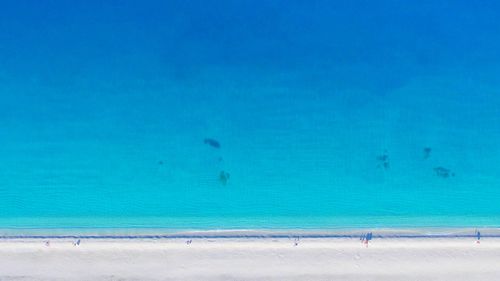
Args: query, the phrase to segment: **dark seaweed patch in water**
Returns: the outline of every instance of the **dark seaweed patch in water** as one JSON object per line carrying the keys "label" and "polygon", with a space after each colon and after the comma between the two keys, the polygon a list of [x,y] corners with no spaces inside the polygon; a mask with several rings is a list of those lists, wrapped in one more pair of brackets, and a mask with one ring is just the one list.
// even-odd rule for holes
{"label": "dark seaweed patch in water", "polygon": [[219,175],[219,181],[224,185],[226,185],[230,177],[230,174],[224,171],[221,171]]}
{"label": "dark seaweed patch in water", "polygon": [[424,159],[428,159],[430,157],[432,150],[430,147],[425,147],[423,150]]}
{"label": "dark seaweed patch in water", "polygon": [[389,161],[388,160],[388,155],[384,154],[382,155],[377,156],[377,160],[383,162]]}
{"label": "dark seaweed patch in water", "polygon": [[442,167],[436,167],[435,169],[434,167],[434,171],[436,175],[436,176],[444,178],[449,178],[451,175],[451,177],[455,176],[455,173],[446,168]]}
{"label": "dark seaweed patch in water", "polygon": [[211,146],[215,148],[220,148],[220,144],[217,140],[209,138],[205,138],[204,141],[204,143]]}
{"label": "dark seaweed patch in water", "polygon": [[387,169],[390,167],[389,161],[389,157],[387,153],[384,153],[384,154],[377,156],[376,160],[380,163],[376,166],[380,167],[384,167],[382,168]]}

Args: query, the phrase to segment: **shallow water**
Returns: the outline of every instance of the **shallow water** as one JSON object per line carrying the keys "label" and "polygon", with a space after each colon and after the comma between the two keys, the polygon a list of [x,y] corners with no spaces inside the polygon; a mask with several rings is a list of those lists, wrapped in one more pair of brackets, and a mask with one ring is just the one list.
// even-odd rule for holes
{"label": "shallow water", "polygon": [[499,68],[500,24],[495,16],[500,6],[493,2],[476,5],[458,1],[400,3],[396,1],[367,2],[363,1],[317,1],[307,4],[291,1],[254,2],[250,1],[218,1],[209,5],[202,1],[142,1],[140,5],[92,1],[82,4],[56,2],[7,4],[0,12],[0,227],[132,227],[227,228],[413,226],[497,226],[500,213],[500,127],[497,122],[500,110]]}

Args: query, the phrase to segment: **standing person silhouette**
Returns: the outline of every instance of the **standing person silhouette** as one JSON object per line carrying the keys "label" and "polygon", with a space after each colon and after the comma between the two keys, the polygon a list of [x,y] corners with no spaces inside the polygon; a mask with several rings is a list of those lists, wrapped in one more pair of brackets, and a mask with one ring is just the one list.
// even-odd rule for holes
{"label": "standing person silhouette", "polygon": [[372,239],[372,232],[368,232],[366,235],[365,240],[365,244],[367,248],[368,246],[368,244],[371,239]]}

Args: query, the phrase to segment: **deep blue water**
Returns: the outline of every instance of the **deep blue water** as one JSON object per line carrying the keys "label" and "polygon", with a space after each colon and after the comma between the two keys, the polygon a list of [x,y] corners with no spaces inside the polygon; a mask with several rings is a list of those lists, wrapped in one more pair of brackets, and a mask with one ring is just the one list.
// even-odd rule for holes
{"label": "deep blue water", "polygon": [[[500,226],[500,194],[500,4],[492,1],[258,1],[60,1],[11,1],[0,8],[0,227],[176,227],[181,228],[397,226]],[[218,141],[220,148],[203,142],[206,137]]]}

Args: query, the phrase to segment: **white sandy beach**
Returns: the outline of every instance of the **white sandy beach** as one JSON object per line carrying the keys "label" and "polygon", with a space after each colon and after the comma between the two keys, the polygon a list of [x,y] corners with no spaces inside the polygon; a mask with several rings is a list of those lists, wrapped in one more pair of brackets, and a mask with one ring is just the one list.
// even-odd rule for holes
{"label": "white sandy beach", "polygon": [[194,238],[191,244],[187,244],[185,239],[133,240],[102,240],[98,239],[82,240],[80,246],[72,246],[72,240],[59,239],[50,241],[50,246],[46,246],[42,239],[16,240],[0,240],[0,280],[269,280],[455,280],[500,280],[500,238],[485,239],[477,245],[473,238],[374,239],[367,249],[358,239],[342,238],[301,239],[296,247],[293,239],[254,238],[228,239]]}

